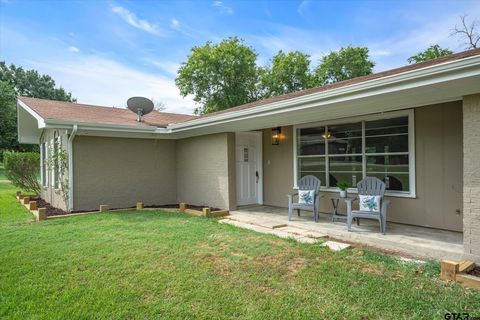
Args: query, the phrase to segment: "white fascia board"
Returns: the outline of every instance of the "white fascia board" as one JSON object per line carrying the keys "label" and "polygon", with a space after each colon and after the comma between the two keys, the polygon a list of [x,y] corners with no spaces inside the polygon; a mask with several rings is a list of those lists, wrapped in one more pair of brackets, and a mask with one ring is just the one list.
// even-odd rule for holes
{"label": "white fascia board", "polygon": [[[338,88],[288,99],[264,105],[202,118],[188,121],[167,126],[172,132],[181,131],[213,124],[228,122],[240,118],[246,119],[259,114],[271,114],[288,107],[291,112],[294,106],[302,106],[301,108],[316,106],[360,98],[377,94],[386,93],[401,90],[418,86],[437,83],[446,80],[445,78],[435,79],[435,77],[444,74],[448,74],[457,71],[461,72],[468,68],[480,66],[480,56],[472,56],[464,59],[426,67],[421,69],[414,70],[354,84]],[[475,70],[455,76],[450,75],[448,78],[453,79],[480,74],[480,70]],[[405,85],[395,87],[395,85],[401,83]],[[383,90],[378,90],[379,88],[388,87]],[[423,78],[429,78],[419,82]],[[340,97],[347,95],[349,97]]]}
{"label": "white fascia board", "polygon": [[143,126],[121,125],[114,124],[96,123],[83,122],[75,121],[63,120],[45,119],[46,128],[72,128],[73,125],[78,125],[79,130],[104,131],[128,132],[143,133],[165,133],[167,130],[164,128],[160,128],[152,126]]}
{"label": "white fascia board", "polygon": [[[19,106],[21,107],[36,119],[38,123],[38,128],[40,129],[45,127],[45,123],[44,119],[26,104],[24,102],[17,98],[17,106]],[[18,110],[17,112],[17,118],[18,116]]]}

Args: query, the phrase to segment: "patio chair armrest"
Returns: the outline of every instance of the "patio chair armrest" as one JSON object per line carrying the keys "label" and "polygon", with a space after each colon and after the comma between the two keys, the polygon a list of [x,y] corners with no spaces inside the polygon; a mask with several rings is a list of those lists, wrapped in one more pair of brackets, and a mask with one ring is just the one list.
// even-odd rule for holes
{"label": "patio chair armrest", "polygon": [[295,195],[296,196],[299,194],[297,193],[293,193],[291,194],[287,194],[288,199],[289,203],[293,203],[293,199]]}
{"label": "patio chair armrest", "polygon": [[356,197],[354,198],[341,199],[343,200],[347,203],[351,203],[350,204],[359,199]]}
{"label": "patio chair armrest", "polygon": [[352,211],[352,203],[357,200],[357,197],[356,197],[352,199],[342,199],[345,201],[347,208],[347,215],[350,215]]}

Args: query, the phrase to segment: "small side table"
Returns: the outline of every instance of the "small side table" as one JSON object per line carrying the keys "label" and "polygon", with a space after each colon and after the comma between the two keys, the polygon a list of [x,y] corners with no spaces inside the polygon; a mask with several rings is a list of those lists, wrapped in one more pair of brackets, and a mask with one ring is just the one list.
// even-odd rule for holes
{"label": "small side table", "polygon": [[[338,209],[339,201],[342,200],[342,201],[348,199],[355,199],[355,197],[346,197],[334,196],[330,198],[333,208],[332,222],[334,222],[337,220],[341,220],[346,221],[347,219],[347,215],[345,214],[340,214],[338,213]],[[359,221],[357,219],[353,218],[356,220],[357,220],[357,225]]]}

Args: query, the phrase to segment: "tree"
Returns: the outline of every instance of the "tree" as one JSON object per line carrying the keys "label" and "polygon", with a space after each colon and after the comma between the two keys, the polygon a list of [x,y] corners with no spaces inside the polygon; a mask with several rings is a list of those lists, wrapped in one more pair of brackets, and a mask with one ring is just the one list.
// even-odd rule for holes
{"label": "tree", "polygon": [[417,63],[437,58],[443,56],[452,54],[454,53],[450,50],[446,48],[442,48],[437,44],[433,45],[432,45],[426,49],[424,51],[417,54],[408,58],[408,63]]}
{"label": "tree", "polygon": [[21,67],[17,67],[13,64],[7,66],[4,61],[0,61],[0,80],[8,82],[14,89],[16,96],[23,96],[46,99],[74,102],[77,102],[70,92],[66,92],[62,87],[57,88],[54,80],[48,75],[41,75],[35,70],[25,70]]}
{"label": "tree", "polygon": [[33,151],[39,149],[35,145],[20,145],[17,140],[16,97],[18,95],[55,100],[75,102],[76,100],[70,92],[66,92],[63,88],[57,88],[53,79],[47,75],[41,75],[35,70],[25,70],[12,64],[8,66],[2,61],[0,61],[0,159],[4,150],[27,151]]}
{"label": "tree", "polygon": [[477,30],[480,26],[480,22],[477,20],[475,20],[469,24],[466,20],[468,15],[460,16],[461,22],[460,26],[455,25],[451,35],[459,37],[460,39],[466,47],[466,49],[473,49],[478,47],[480,40],[480,32]]}
{"label": "tree", "polygon": [[208,42],[202,47],[196,47],[192,48],[186,62],[182,63],[175,81],[182,96],[193,95],[195,102],[202,105],[195,110],[195,114],[203,114],[222,110],[256,100],[258,96],[257,88],[258,76],[256,63],[257,53],[250,47],[243,44],[243,40],[236,37],[232,37],[215,44]]}
{"label": "tree", "polygon": [[3,150],[14,149],[18,149],[18,145],[16,132],[16,100],[14,91],[12,87],[6,82],[0,80],[0,160],[2,157]]}
{"label": "tree", "polygon": [[279,53],[273,57],[271,66],[263,69],[264,71],[259,74],[261,86],[265,93],[265,96],[273,96],[285,94],[291,92],[302,90],[307,88],[311,85],[310,60],[310,55],[297,51],[286,53],[279,51]]}
{"label": "tree", "polygon": [[369,59],[369,49],[366,47],[357,47],[347,46],[349,47],[343,48],[336,52],[331,52],[327,55],[323,57],[318,67],[314,70],[315,76],[315,85],[322,85],[341,81],[357,77],[371,74],[375,63]]}

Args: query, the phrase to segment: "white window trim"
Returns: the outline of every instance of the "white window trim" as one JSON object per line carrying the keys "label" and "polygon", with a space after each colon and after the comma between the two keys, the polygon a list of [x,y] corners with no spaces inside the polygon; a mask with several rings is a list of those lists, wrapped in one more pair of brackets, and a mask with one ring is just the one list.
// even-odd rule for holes
{"label": "white window trim", "polygon": [[[298,189],[297,183],[298,179],[297,139],[297,129],[328,125],[343,124],[356,122],[376,120],[408,116],[408,129],[409,179],[410,191],[388,191],[384,194],[388,196],[410,198],[416,198],[415,148],[415,133],[414,110],[412,109],[398,111],[354,117],[344,118],[334,120],[309,123],[293,126],[293,153],[294,189]],[[327,192],[338,192],[339,188],[329,187],[321,187],[321,190]],[[366,171],[366,163],[363,158],[366,155],[362,153],[363,174],[365,177]],[[355,194],[357,193],[357,188],[349,188],[347,192]],[[364,127],[362,124],[362,139],[365,139],[364,131]],[[328,164],[326,160],[326,167]]]}

